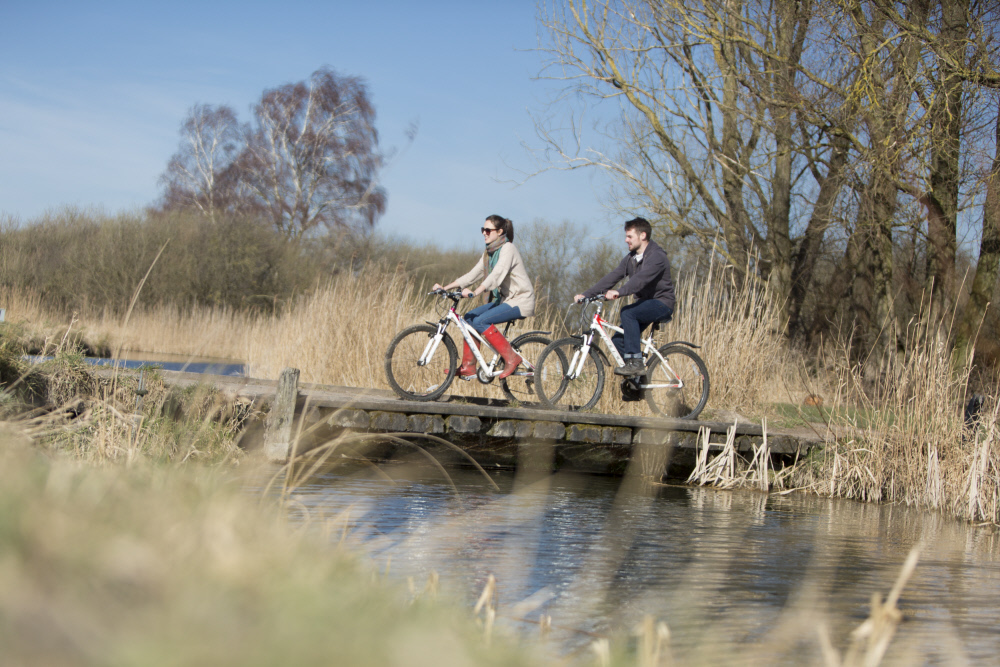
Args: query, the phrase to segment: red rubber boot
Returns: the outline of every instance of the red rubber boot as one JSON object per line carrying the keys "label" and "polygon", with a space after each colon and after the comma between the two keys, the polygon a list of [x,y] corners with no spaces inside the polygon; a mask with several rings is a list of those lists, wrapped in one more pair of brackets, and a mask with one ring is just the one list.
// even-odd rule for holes
{"label": "red rubber boot", "polygon": [[500,354],[504,361],[505,365],[504,371],[498,376],[499,380],[505,378],[512,374],[522,361],[522,358],[515,352],[506,339],[495,326],[491,325],[482,335],[490,345]]}
{"label": "red rubber boot", "polygon": [[[461,365],[458,371],[458,376],[463,377],[474,376],[477,372],[477,362],[473,352],[467,342],[463,341],[463,357]],[[478,350],[480,347],[479,341],[475,341]]]}

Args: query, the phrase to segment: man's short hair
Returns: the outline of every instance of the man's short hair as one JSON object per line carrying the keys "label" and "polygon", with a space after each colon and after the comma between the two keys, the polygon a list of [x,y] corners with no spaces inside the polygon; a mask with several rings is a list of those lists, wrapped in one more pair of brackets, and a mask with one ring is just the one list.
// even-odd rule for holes
{"label": "man's short hair", "polygon": [[645,232],[647,241],[651,240],[652,228],[650,223],[645,219],[641,217],[637,217],[624,223],[624,227],[625,231],[634,230],[638,233]]}

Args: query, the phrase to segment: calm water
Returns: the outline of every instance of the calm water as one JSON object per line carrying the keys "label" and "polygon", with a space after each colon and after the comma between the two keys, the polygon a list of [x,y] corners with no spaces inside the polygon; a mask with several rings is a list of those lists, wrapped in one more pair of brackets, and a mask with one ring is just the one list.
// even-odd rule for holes
{"label": "calm water", "polygon": [[475,472],[451,470],[454,487],[438,472],[389,465],[382,468],[394,481],[363,471],[326,473],[295,495],[310,518],[349,514],[350,540],[363,548],[380,571],[388,565],[397,577],[413,577],[419,590],[432,570],[440,574],[443,587],[473,603],[491,572],[499,583],[498,616],[506,628],[529,633],[540,614],[551,614],[555,639],[567,651],[582,649],[598,636],[626,633],[648,613],[669,624],[676,650],[682,653],[709,642],[761,645],[770,640],[802,643],[804,662],[822,662],[815,650],[816,625],[826,621],[835,645],[844,648],[849,632],[867,617],[872,593],[887,595],[910,548],[923,543],[922,559],[899,604],[906,616],[889,654],[907,662],[992,661],[1000,651],[1000,565],[997,532],[991,528],[975,528],[935,515],[890,505],[878,506],[795,494],[782,496],[673,486],[629,486],[617,479],[560,474],[528,484],[507,473],[490,474],[499,492]]}
{"label": "calm water", "polygon": [[[231,376],[241,376],[245,374],[245,364],[228,359],[222,359],[160,353],[137,352],[128,354],[135,357],[116,360],[107,358],[93,357],[84,357],[87,363],[97,366],[116,366],[128,369],[138,369],[144,366],[160,368],[164,370]],[[30,355],[25,358],[34,363],[51,360],[51,356]]]}

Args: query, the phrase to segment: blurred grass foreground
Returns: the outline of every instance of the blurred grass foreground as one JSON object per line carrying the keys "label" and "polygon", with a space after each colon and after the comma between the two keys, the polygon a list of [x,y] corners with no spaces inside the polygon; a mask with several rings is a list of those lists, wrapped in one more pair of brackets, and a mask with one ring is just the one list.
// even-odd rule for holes
{"label": "blurred grass foreground", "polygon": [[246,412],[210,389],[170,390],[153,373],[140,411],[134,411],[136,377],[93,373],[73,350],[57,349],[54,361],[25,367],[9,330],[0,342],[0,531],[0,643],[4,665],[271,665],[275,664],[412,665],[576,664],[625,665],[715,664],[737,660],[746,664],[769,664],[776,658],[795,663],[804,645],[830,665],[874,665],[880,662],[902,617],[895,603],[917,560],[914,553],[886,601],[874,595],[871,616],[848,638],[831,638],[824,625],[799,629],[793,641],[734,632],[740,618],[723,618],[714,629],[724,641],[701,642],[673,660],[669,627],[653,618],[619,636],[595,638],[585,652],[566,655],[558,647],[529,637],[544,636],[552,619],[542,616],[539,630],[513,636],[504,628],[494,630],[496,587],[492,575],[474,609],[437,597],[438,577],[433,572],[426,582],[400,582],[344,548],[351,521],[344,515],[293,526],[286,517],[290,506],[256,490],[275,469],[258,469],[252,447],[247,447]]}
{"label": "blurred grass foreground", "polygon": [[414,596],[364,568],[356,559],[323,539],[322,530],[293,530],[275,506],[259,505],[225,475],[205,467],[167,468],[143,464],[120,468],[96,468],[63,456],[43,456],[14,425],[0,427],[0,641],[5,665],[270,665],[283,664],[400,665],[429,664],[510,664],[527,662],[526,654],[494,645],[487,648],[469,615],[433,600],[433,589]]}
{"label": "blurred grass foreground", "polygon": [[[228,243],[246,232],[177,222],[169,244],[160,235],[166,227],[75,219],[51,224],[53,230],[88,232],[43,237],[43,227],[4,230],[6,244],[0,250],[0,297],[11,321],[0,326],[0,661],[11,665],[224,664],[547,664],[559,660],[642,665],[671,664],[669,629],[652,618],[622,643],[598,639],[587,656],[554,658],[546,649],[491,635],[493,611],[488,594],[474,611],[433,599],[437,586],[397,587],[341,548],[345,521],[294,528],[286,521],[282,504],[248,495],[240,480],[255,464],[252,445],[261,420],[256,407],[205,387],[177,390],[150,373],[140,402],[135,375],[96,374],[82,362],[82,349],[101,354],[141,351],[237,358],[260,377],[274,377],[286,365],[301,367],[306,381],[384,387],[381,362],[388,339],[401,327],[433,316],[436,304],[424,295],[427,283],[465,269],[478,255],[387,248],[315,247],[308,254],[279,243]],[[832,344],[810,359],[783,341],[766,288],[736,284],[710,263],[678,281],[683,313],[669,335],[700,342],[713,376],[712,409],[724,408],[773,419],[775,403],[800,404],[806,395],[821,394],[852,431],[798,467],[795,478],[768,480],[772,490],[798,488],[825,495],[916,505],[973,521],[996,522],[1000,514],[997,391],[989,383],[981,416],[970,428],[962,418],[970,371],[951,372],[948,356],[924,330],[916,330],[910,354],[885,360],[882,383],[872,388],[846,354]],[[803,642],[828,665],[878,664],[901,617],[894,604],[905,576],[884,603],[874,600],[872,616],[850,639],[828,638],[820,626],[777,645],[772,638],[730,636],[733,660],[763,664],[776,655],[794,664]],[[568,300],[564,293],[542,309],[531,325],[562,332],[576,321],[551,305]],[[144,284],[150,260],[107,255],[137,246],[165,253],[155,265],[165,275]],[[214,279],[195,259],[233,268],[233,280]],[[686,663],[714,664],[720,655],[707,645]],[[636,409],[609,395],[601,410],[622,413]],[[28,352],[55,356],[43,365],[26,366],[21,357]],[[89,271],[94,267],[118,267],[119,280]],[[582,274],[563,287],[573,288],[591,279]],[[56,254],[60,244],[80,252]]]}

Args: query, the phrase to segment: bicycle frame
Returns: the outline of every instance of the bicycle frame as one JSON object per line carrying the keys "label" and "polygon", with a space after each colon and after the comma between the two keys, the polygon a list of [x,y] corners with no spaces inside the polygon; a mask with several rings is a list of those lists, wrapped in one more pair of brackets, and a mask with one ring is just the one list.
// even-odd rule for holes
{"label": "bicycle frame", "polygon": [[[582,371],[587,358],[595,336],[600,336],[613,359],[620,366],[625,364],[624,360],[611,340],[608,330],[624,334],[624,330],[620,327],[612,325],[601,317],[602,304],[598,303],[596,311],[582,334],[583,344],[574,354],[569,366],[567,377],[572,380],[577,378]],[[637,384],[640,389],[657,388],[683,388],[684,384],[682,380],[655,346],[651,332],[646,338],[641,339],[642,351],[645,361],[655,354],[674,381],[666,384]]]}
{"label": "bicycle frame", "polygon": [[[425,347],[418,361],[418,365],[425,366],[433,356],[445,333],[449,324],[454,323],[460,330],[463,338],[472,351],[480,371],[485,377],[492,378],[497,376],[503,371],[494,369],[501,356],[494,350],[492,361],[487,363],[480,351],[477,341],[493,349],[487,340],[457,313],[457,307],[461,292],[454,292],[440,295],[452,299],[452,304],[446,313],[436,324],[438,330]],[[528,367],[527,371],[516,371],[511,375],[534,376],[534,366],[526,359],[522,359],[522,365]],[[503,332],[505,336],[510,326],[509,321]],[[471,381],[474,376],[458,377]]]}

